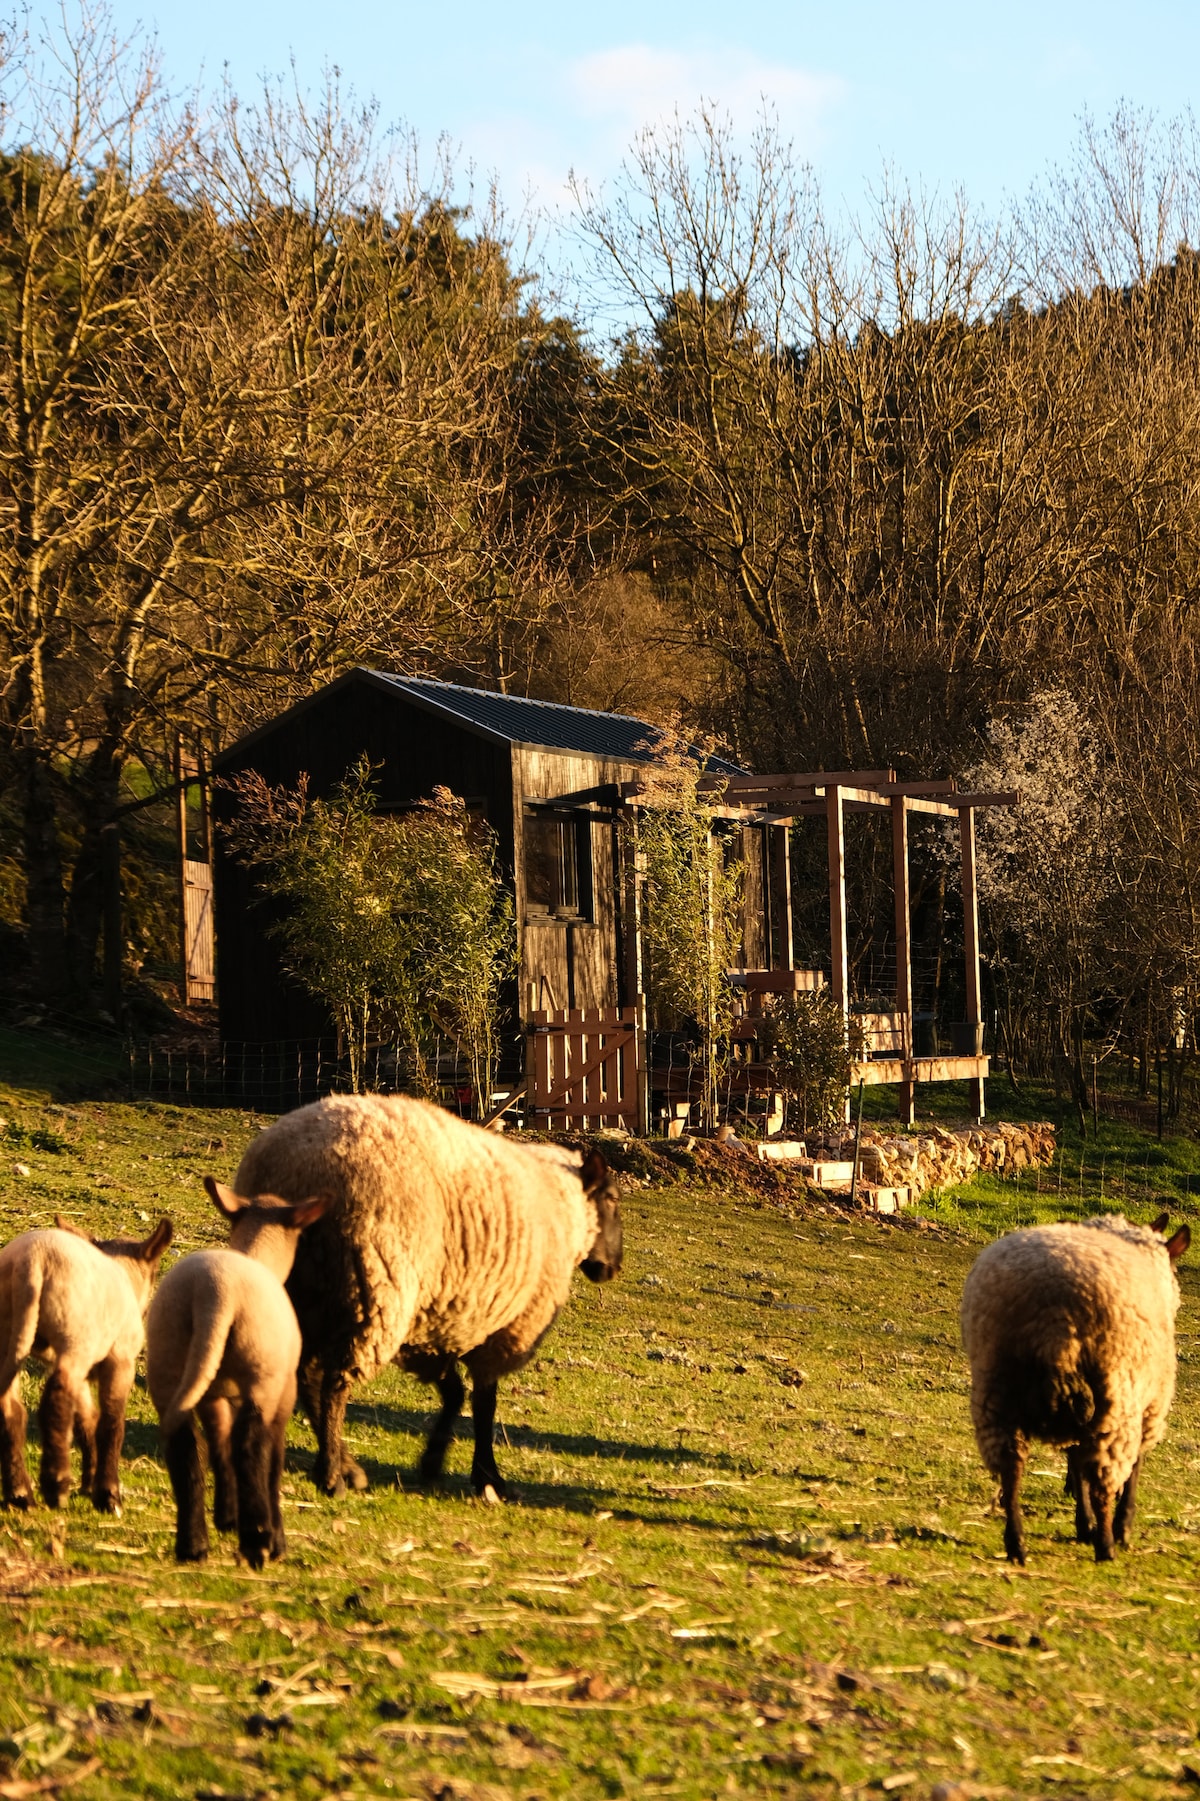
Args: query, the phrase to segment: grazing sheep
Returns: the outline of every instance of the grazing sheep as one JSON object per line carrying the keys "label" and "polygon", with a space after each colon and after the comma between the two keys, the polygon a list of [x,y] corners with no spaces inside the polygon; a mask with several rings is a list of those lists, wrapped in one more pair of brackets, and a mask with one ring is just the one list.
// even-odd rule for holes
{"label": "grazing sheep", "polygon": [[240,1551],[255,1569],[285,1553],[280,1497],[286,1427],[294,1407],[301,1340],[294,1312],[284,1287],[301,1231],[325,1212],[331,1198],[324,1195],[292,1206],[268,1196],[249,1201],[207,1176],[204,1183],[217,1208],[232,1222],[229,1247],[193,1253],[174,1265],[158,1289],[147,1322],[147,1378],[166,1446],[166,1458],[177,1507],[176,1556],[179,1561],[202,1561],[208,1552],[203,1476],[191,1413],[198,1412],[208,1444],[215,1485],[214,1520],[218,1531],[238,1531]]}
{"label": "grazing sheep", "polygon": [[425,1481],[438,1478],[465,1392],[455,1363],[461,1359],[472,1375],[473,1485],[489,1501],[505,1495],[492,1444],[498,1378],[526,1364],[565,1302],[576,1266],[597,1283],[615,1275],[622,1265],[619,1190],[599,1152],[580,1159],[555,1147],[525,1147],[456,1118],[438,1107],[403,1097],[342,1096],[301,1108],[273,1124],[249,1145],[236,1175],[238,1188],[297,1197],[320,1187],[337,1197],[330,1215],[302,1244],[288,1285],[303,1333],[300,1397],[317,1433],[319,1449],[313,1480],[330,1495],[367,1486],[367,1476],[345,1450],[341,1433],[350,1386],[393,1361],[438,1388],[443,1403],[418,1466]]}
{"label": "grazing sheep", "polygon": [[1174,1321],[1180,1298],[1173,1266],[1191,1242],[1187,1225],[1164,1242],[1165,1214],[1150,1228],[1137,1227],[1118,1215],[1015,1231],[986,1247],[969,1272],[962,1297],[962,1336],[972,1366],[971,1414],[985,1466],[1000,1480],[1005,1519],[1004,1546],[1010,1561],[1026,1562],[1019,1493],[1031,1438],[1068,1448],[1067,1490],[1076,1500],[1076,1538],[1092,1543],[1097,1561],[1111,1560],[1114,1542],[1126,1544],[1132,1527],[1141,1457],[1163,1438],[1175,1384]]}
{"label": "grazing sheep", "polygon": [[[119,1472],[126,1404],[143,1338],[143,1316],[160,1260],[172,1237],[172,1221],[164,1217],[147,1240],[93,1240],[61,1220],[56,1228],[25,1231],[0,1250],[0,1489],[5,1505],[27,1509],[35,1503],[25,1458],[26,1410],[18,1395],[19,1370],[30,1354],[53,1366],[42,1391],[39,1414],[42,1448],[39,1489],[48,1507],[66,1508],[71,1487],[70,1456],[72,1432],[82,1451],[81,1483],[98,1511],[120,1514]],[[98,1409],[88,1384],[97,1382]]]}

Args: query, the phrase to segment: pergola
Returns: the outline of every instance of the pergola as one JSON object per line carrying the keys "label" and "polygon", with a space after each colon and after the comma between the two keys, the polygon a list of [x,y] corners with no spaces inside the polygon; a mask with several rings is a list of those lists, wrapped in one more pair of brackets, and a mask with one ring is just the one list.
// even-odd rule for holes
{"label": "pergola", "polygon": [[[968,1080],[977,1117],[983,1118],[988,1059],[983,1053],[974,813],[981,808],[1016,806],[1020,792],[958,792],[955,780],[899,782],[891,770],[796,772],[723,778],[719,813],[742,824],[768,826],[774,981],[764,980],[761,987],[799,987],[801,972],[794,969],[789,828],[799,820],[824,817],[826,824],[830,910],[831,992],[846,1018],[850,1011],[845,832],[847,811],[882,810],[890,813],[895,901],[896,978],[895,1011],[889,1021],[893,1054],[867,1055],[852,1068],[854,1081],[899,1086],[901,1118],[913,1121],[917,1083]],[[909,865],[909,820],[914,814],[958,821],[964,925],[967,1053],[944,1056],[917,1056],[914,1045]]]}

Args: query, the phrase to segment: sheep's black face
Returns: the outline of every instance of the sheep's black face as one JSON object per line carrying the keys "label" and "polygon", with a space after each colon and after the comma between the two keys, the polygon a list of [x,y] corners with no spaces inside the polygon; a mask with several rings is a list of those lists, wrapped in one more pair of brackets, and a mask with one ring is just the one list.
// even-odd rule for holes
{"label": "sheep's black face", "polygon": [[588,1254],[580,1266],[587,1278],[596,1283],[613,1279],[622,1268],[623,1238],[619,1204],[619,1188],[603,1157],[593,1150],[584,1163],[581,1174],[586,1193],[596,1206],[598,1230]]}

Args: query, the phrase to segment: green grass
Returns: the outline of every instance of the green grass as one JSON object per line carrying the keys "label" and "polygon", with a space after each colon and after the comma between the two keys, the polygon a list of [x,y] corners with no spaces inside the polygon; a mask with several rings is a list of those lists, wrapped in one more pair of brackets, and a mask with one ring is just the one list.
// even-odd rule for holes
{"label": "green grass", "polygon": [[[1169,1440],[1148,1461],[1136,1547],[1108,1567],[1071,1541],[1058,1455],[1038,1452],[1028,1485],[1029,1569],[1015,1572],[1000,1557],[1000,1523],[969,1430],[956,1307],[963,1277],[981,1241],[1013,1224],[1095,1208],[1100,1195],[1145,1219],[1165,1192],[1195,1217],[1195,1146],[1105,1127],[1098,1146],[1070,1139],[1059,1171],[965,1186],[901,1227],[689,1185],[632,1189],[626,1200],[626,1273],[603,1291],[582,1281],[536,1363],[501,1389],[499,1462],[520,1496],[505,1509],[486,1509],[468,1492],[466,1442],[453,1447],[445,1491],[425,1496],[411,1481],[430,1393],[394,1371],[355,1396],[348,1435],[374,1480],[370,1493],[329,1504],[307,1482],[312,1437],[294,1423],[285,1488],[290,1557],[261,1576],[240,1569],[226,1540],[202,1570],[175,1566],[168,1487],[144,1388],[131,1400],[123,1519],[103,1520],[77,1499],[66,1516],[0,1514],[0,1784],[79,1775],[75,1796],[435,1796],[467,1801],[569,1796],[929,1796],[940,1781],[992,1796],[1156,1797],[1188,1793],[1183,1767],[1199,1764],[1195,1602],[1200,1565],[1200,1278],[1185,1262],[1179,1395]],[[49,1222],[57,1210],[106,1233],[172,1212],[183,1251],[222,1237],[198,1177],[231,1173],[256,1120],[244,1113],[82,1101],[62,1106],[30,1076],[0,1092],[0,1231]]]}

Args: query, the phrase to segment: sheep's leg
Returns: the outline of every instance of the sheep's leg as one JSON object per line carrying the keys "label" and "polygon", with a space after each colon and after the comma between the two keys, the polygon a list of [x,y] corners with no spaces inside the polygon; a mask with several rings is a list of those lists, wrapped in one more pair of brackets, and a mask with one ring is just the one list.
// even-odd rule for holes
{"label": "sheep's leg", "polygon": [[1012,1437],[1002,1447],[997,1461],[1001,1488],[1001,1499],[1005,1515],[1004,1548],[1009,1560],[1024,1565],[1027,1559],[1019,1497],[1026,1461],[1025,1447],[1019,1438]]}
{"label": "sheep's leg", "polygon": [[347,1486],[356,1490],[364,1490],[370,1486],[366,1473],[345,1448],[343,1436],[345,1414],[350,1392],[350,1383],[340,1371],[326,1370],[321,1381],[318,1413],[315,1422],[318,1440],[318,1455],[312,1472],[315,1485],[329,1496],[339,1497],[345,1494]]}
{"label": "sheep's leg", "polygon": [[1067,1469],[1066,1492],[1073,1497],[1075,1504],[1075,1532],[1077,1542],[1089,1544],[1093,1542],[1095,1527],[1087,1485],[1083,1475],[1082,1454],[1078,1446],[1071,1446],[1067,1452]]}
{"label": "sheep's leg", "polygon": [[46,1380],[39,1407],[39,1423],[42,1448],[39,1485],[44,1502],[52,1509],[66,1509],[71,1488],[70,1453],[76,1410],[76,1397],[80,1383],[60,1364]]}
{"label": "sheep's leg", "polygon": [[1106,1471],[1102,1473],[1094,1464],[1085,1472],[1095,1523],[1092,1540],[1096,1562],[1111,1561],[1114,1556],[1114,1540],[1113,1523],[1115,1496],[1110,1474]]}
{"label": "sheep's leg", "polygon": [[229,1399],[205,1399],[197,1407],[205,1438],[215,1486],[213,1521],[216,1531],[224,1533],[237,1530],[237,1488],[232,1453],[233,1410]]}
{"label": "sheep's leg", "polygon": [[96,1477],[96,1442],[97,1410],[89,1383],[83,1382],[79,1389],[74,1427],[74,1439],[81,1455],[81,1490],[89,1495],[93,1493]]}
{"label": "sheep's leg", "polygon": [[[302,1408],[318,1440],[319,1451],[312,1477],[317,1486],[332,1494],[341,1494],[344,1490],[328,1483],[327,1472],[330,1466],[322,1448],[327,1440],[323,1421],[323,1400],[324,1380],[320,1363],[311,1357],[302,1366],[299,1377],[298,1393]],[[369,1488],[369,1480],[365,1472],[346,1449],[343,1441],[338,1448],[338,1465],[344,1486],[360,1491]],[[343,1399],[342,1412],[344,1417],[345,1403]]]}
{"label": "sheep's leg", "polygon": [[420,1481],[427,1483],[437,1482],[442,1473],[445,1457],[465,1396],[465,1388],[455,1362],[451,1362],[444,1372],[435,1377],[435,1383],[442,1400],[441,1410],[431,1429],[418,1466]]}
{"label": "sheep's leg", "polygon": [[258,1407],[247,1398],[238,1411],[233,1430],[233,1458],[237,1484],[239,1551],[253,1569],[261,1569],[272,1551],[272,1529],[270,1485],[272,1454],[272,1431]]}
{"label": "sheep's leg", "polygon": [[0,1397],[0,1488],[5,1506],[29,1509],[34,1505],[34,1495],[27,1468],[25,1452],[27,1414],[13,1384],[13,1388]]}
{"label": "sheep's leg", "polygon": [[99,1419],[96,1434],[96,1472],[92,1498],[96,1510],[119,1515],[121,1510],[120,1461],[124,1437],[126,1404],[134,1373],[133,1362],[113,1364],[106,1362],[99,1367],[98,1378]]}
{"label": "sheep's leg", "polygon": [[493,1437],[497,1395],[497,1385],[495,1381],[484,1383],[473,1379],[472,1392],[472,1414],[474,1426],[474,1452],[472,1466],[472,1481],[477,1493],[486,1499],[494,1501],[506,1499],[507,1487],[495,1463]]}
{"label": "sheep's leg", "polygon": [[165,1454],[177,1511],[175,1554],[177,1561],[201,1562],[208,1556],[209,1543],[204,1508],[204,1478],[192,1418],[188,1418],[166,1441]]}
{"label": "sheep's leg", "polygon": [[295,1406],[295,1393],[286,1398],[277,1415],[272,1428],[269,1474],[269,1494],[271,1529],[270,1558],[275,1562],[286,1555],[286,1537],[282,1515],[281,1490],[285,1459],[287,1422]]}
{"label": "sheep's leg", "polygon": [[1136,1499],[1141,1460],[1140,1455],[1117,1499],[1113,1524],[1113,1535],[1116,1543],[1124,1547],[1128,1545],[1136,1513]]}

